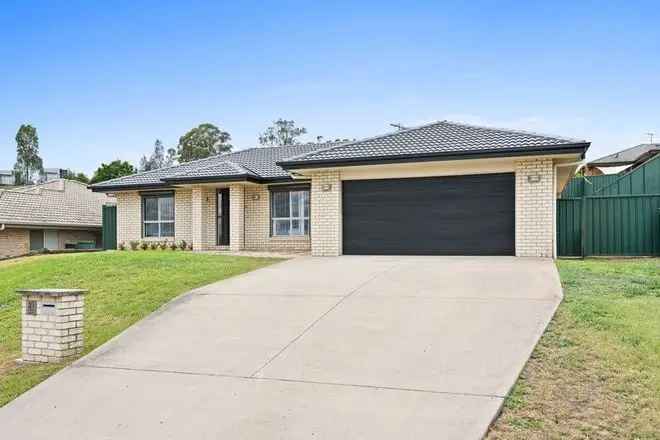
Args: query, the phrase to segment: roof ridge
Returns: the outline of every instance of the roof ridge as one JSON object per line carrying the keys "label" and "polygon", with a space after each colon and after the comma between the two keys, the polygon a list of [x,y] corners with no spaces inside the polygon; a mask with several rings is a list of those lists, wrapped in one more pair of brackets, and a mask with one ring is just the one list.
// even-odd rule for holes
{"label": "roof ridge", "polygon": [[530,130],[512,129],[492,126],[472,124],[463,122],[444,120],[437,123],[444,123],[450,125],[467,127],[481,129],[500,131],[517,134],[521,134],[547,138],[552,138],[577,143],[587,142],[586,140],[582,139],[568,137],[550,134],[551,133],[542,133]]}
{"label": "roof ridge", "polygon": [[297,160],[306,156],[323,152],[329,151],[335,148],[349,146],[360,143],[383,138],[390,136],[424,128],[442,123],[447,121],[435,121],[399,130],[387,132],[383,134],[359,139],[342,143],[323,149],[316,150],[296,156],[291,157],[281,161],[284,162],[291,160]]}
{"label": "roof ridge", "polygon": [[[324,148],[323,147],[310,151],[282,159],[282,161],[295,160],[306,155],[313,154],[330,150],[337,147],[347,145],[355,141],[340,141],[336,142],[332,141],[321,143],[324,144],[332,144]],[[299,146],[304,146],[311,145],[309,146],[316,144],[313,142],[310,142],[302,144],[296,144]]]}

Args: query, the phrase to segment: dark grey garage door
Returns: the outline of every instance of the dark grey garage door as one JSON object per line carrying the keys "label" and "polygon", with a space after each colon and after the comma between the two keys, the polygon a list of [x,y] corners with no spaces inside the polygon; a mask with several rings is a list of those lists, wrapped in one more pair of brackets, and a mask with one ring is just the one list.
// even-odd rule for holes
{"label": "dark grey garage door", "polygon": [[513,173],[423,178],[343,181],[343,254],[460,255],[515,255],[515,182]]}

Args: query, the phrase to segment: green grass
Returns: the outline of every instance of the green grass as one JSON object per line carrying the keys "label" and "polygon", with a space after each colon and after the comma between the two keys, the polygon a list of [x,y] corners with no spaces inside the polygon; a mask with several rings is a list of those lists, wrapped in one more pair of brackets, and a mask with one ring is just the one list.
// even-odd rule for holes
{"label": "green grass", "polygon": [[591,439],[660,439],[660,259],[618,260],[559,260],[558,267],[564,290],[565,298],[511,393],[505,402],[504,410],[489,434],[489,439]]}
{"label": "green grass", "polygon": [[43,256],[0,262],[0,407],[65,366],[67,363],[47,365],[17,365],[15,359],[20,358],[20,297],[14,291],[18,288],[85,288],[91,290],[85,300],[85,353],[89,352],[173,298],[193,288],[262,267],[280,260],[274,259],[224,256],[176,251],[139,251],[135,252],[112,252]]}

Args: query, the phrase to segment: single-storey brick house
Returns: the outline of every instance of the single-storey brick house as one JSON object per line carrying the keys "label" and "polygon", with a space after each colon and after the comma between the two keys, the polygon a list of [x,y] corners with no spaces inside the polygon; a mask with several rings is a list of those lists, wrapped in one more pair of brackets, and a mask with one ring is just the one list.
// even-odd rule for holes
{"label": "single-storey brick house", "polygon": [[358,141],[249,149],[211,157],[171,167],[124,177],[93,185],[92,190],[116,194],[117,200],[118,241],[145,240],[186,240],[198,250],[234,250],[309,251],[316,256],[335,256],[343,254],[506,255],[552,257],[555,253],[555,199],[582,160],[590,143],[585,141],[442,121]]}
{"label": "single-storey brick house", "polygon": [[0,189],[0,258],[24,255],[41,249],[58,250],[83,246],[100,247],[101,235],[101,214],[102,206],[111,200],[104,194],[93,193],[81,182],[62,179],[56,179],[42,184],[8,189]]}

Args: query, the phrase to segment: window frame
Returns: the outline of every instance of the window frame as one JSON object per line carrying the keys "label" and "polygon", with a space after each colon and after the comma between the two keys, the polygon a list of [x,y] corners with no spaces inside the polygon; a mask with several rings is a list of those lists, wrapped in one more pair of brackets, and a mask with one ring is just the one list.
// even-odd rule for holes
{"label": "window frame", "polygon": [[[140,193],[141,197],[141,238],[153,239],[174,238],[176,235],[176,212],[175,195],[174,191],[168,191],[164,192],[152,192]],[[145,220],[146,206],[146,200],[155,198],[157,200],[163,198],[172,198],[172,208],[173,220],[162,220],[161,215],[160,203],[158,201],[157,204],[158,220]],[[158,235],[146,236],[146,224],[158,224]],[[162,224],[172,224],[172,235],[162,235],[161,231],[162,227]]]}
{"label": "window frame", "polygon": [[[311,233],[311,190],[310,185],[288,185],[286,186],[273,186],[269,187],[270,192],[269,199],[269,215],[270,237],[277,238],[287,238],[310,237]],[[285,217],[274,217],[274,197],[275,193],[288,193],[289,216]],[[299,207],[300,216],[292,216],[293,212],[292,193],[307,193],[306,202],[307,200],[307,216],[305,216],[305,204]],[[285,221],[289,221],[289,234],[276,234],[275,221]],[[297,220],[300,222],[302,233],[290,233],[293,229],[293,222]],[[305,232],[305,221],[308,225],[307,232]],[[303,195],[302,199],[305,199]]]}

